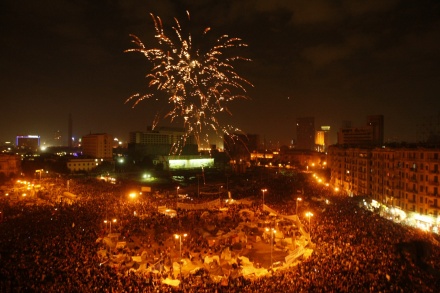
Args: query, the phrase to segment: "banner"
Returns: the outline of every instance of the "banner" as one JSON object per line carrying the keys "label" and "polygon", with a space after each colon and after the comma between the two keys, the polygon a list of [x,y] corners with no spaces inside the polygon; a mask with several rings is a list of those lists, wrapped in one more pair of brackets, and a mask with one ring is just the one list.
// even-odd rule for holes
{"label": "banner", "polygon": [[285,260],[286,264],[290,264],[296,259],[302,255],[303,255],[305,251],[304,247],[300,246],[299,246],[291,253],[285,257]]}
{"label": "banner", "polygon": [[212,209],[220,207],[220,199],[217,199],[215,200],[203,203],[195,204],[186,203],[178,202],[177,204],[177,208],[181,209],[190,210],[199,210]]}

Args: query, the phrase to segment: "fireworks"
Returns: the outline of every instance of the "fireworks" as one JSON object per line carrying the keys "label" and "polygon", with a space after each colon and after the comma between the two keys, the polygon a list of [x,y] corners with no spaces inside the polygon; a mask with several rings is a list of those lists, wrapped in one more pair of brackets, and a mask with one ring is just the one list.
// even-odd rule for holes
{"label": "fireworks", "polygon": [[[159,112],[153,122],[154,128],[161,119],[169,118],[171,122],[178,121],[182,122],[185,132],[183,140],[183,146],[188,137],[194,136],[199,145],[202,140],[209,143],[208,131],[212,130],[220,136],[225,135],[232,135],[240,130],[229,124],[224,125],[220,121],[219,116],[225,113],[232,116],[227,104],[236,99],[247,99],[245,86],[253,86],[250,82],[238,75],[231,64],[238,60],[250,61],[249,59],[234,55],[227,57],[231,49],[248,46],[239,38],[231,38],[226,35],[219,37],[209,49],[204,50],[193,46],[191,33],[185,34],[178,20],[175,17],[175,24],[172,28],[172,38],[166,34],[160,17],[151,14],[155,28],[155,38],[158,44],[158,48],[147,48],[137,36],[131,35],[135,48],[126,50],[126,52],[138,52],[144,55],[152,67],[146,77],[148,81],[149,92],[142,95],[137,93],[128,98],[126,102],[133,102],[133,107],[143,100],[163,98],[167,100],[168,108],[162,116]],[[203,40],[209,33],[211,28],[205,28],[202,33]]]}

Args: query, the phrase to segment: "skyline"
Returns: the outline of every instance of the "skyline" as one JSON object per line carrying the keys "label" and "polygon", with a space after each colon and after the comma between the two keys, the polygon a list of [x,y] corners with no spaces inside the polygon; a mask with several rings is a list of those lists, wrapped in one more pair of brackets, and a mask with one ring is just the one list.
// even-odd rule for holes
{"label": "skyline", "polygon": [[103,4],[83,2],[79,3],[43,1],[20,4],[12,0],[5,0],[1,8],[2,45],[0,51],[2,101],[0,141],[14,140],[17,135],[37,134],[46,140],[59,130],[67,143],[69,112],[72,116],[74,137],[80,137],[89,133],[105,132],[126,141],[130,131],[145,131],[155,112],[147,101],[134,108],[123,102],[133,94],[146,90],[147,62],[140,55],[123,52],[132,47],[130,34],[137,35],[149,47],[153,46],[154,26],[149,13],[160,16],[166,28],[174,24],[173,16],[182,21],[188,9],[191,15],[191,30],[197,32],[208,26],[216,37],[226,33],[231,37],[240,37],[248,46],[243,55],[254,61],[235,66],[236,71],[255,86],[247,91],[250,100],[233,102],[230,107],[232,115],[227,120],[246,133],[256,134],[271,143],[288,144],[296,135],[296,117],[315,117],[315,129],[325,124],[330,126],[333,139],[344,121],[351,121],[354,127],[364,126],[368,115],[383,114],[385,119],[385,141],[417,141],[417,126],[427,118],[439,115],[440,105],[440,75],[438,71],[440,63],[440,4],[436,1],[405,1],[391,0],[378,3],[343,1],[332,3],[325,1],[185,1],[115,1]]}

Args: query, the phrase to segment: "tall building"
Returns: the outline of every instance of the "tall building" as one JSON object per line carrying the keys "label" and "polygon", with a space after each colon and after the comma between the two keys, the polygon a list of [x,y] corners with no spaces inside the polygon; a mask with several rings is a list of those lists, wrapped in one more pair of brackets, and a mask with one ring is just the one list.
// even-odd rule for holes
{"label": "tall building", "polygon": [[60,130],[56,130],[53,135],[53,145],[55,146],[59,146],[63,145],[61,141],[62,137],[61,135],[61,131]]}
{"label": "tall building", "polygon": [[362,126],[364,127],[346,128],[341,129],[338,133],[338,145],[373,145],[374,137],[373,130],[371,126]]}
{"label": "tall building", "polygon": [[137,131],[129,133],[128,151],[136,158],[142,158],[145,156],[166,156],[176,152],[182,155],[193,155],[198,154],[198,146],[195,140],[194,136],[187,136],[185,131],[183,128],[169,127],[160,127],[153,129],[149,127],[146,132]]}
{"label": "tall building", "polygon": [[425,227],[439,231],[440,223],[440,148],[412,147],[354,147],[338,145],[331,145],[328,151],[328,166],[331,172],[331,184],[348,194],[369,196],[380,204],[385,211],[391,208],[397,208],[405,212],[411,220]]}
{"label": "tall building", "polygon": [[440,142],[440,112],[435,116],[424,117],[421,122],[417,127],[417,137],[418,141],[423,142],[425,142],[433,144],[439,144]]}
{"label": "tall building", "polygon": [[40,136],[36,135],[28,135],[26,136],[17,136],[16,139],[16,147],[20,149],[28,150],[33,151],[37,151],[40,145]]}
{"label": "tall building", "polygon": [[99,133],[97,134],[90,134],[82,137],[81,147],[83,154],[97,159],[110,160],[114,159],[112,154],[113,148],[113,136],[105,133]]}
{"label": "tall building", "polygon": [[182,143],[184,139],[186,144],[195,144],[195,140],[194,136],[190,136],[186,137],[186,133],[183,128],[169,127],[161,127],[153,129],[149,126],[146,132],[130,132],[129,137],[129,143],[148,144],[165,144],[170,145]]}
{"label": "tall building", "polygon": [[244,134],[236,133],[232,135],[224,135],[224,151],[228,154],[230,158],[237,160],[249,161],[251,157],[251,153],[259,151],[258,145],[259,147],[260,140],[259,135],[255,134]]}
{"label": "tall building", "polygon": [[21,170],[21,158],[19,155],[11,154],[0,154],[0,174],[1,174],[6,177],[14,176],[19,174]]}
{"label": "tall building", "polygon": [[384,142],[384,116],[382,115],[369,115],[371,116],[367,116],[367,125],[371,127],[372,129],[372,134],[373,144],[376,145],[382,145]]}
{"label": "tall building", "polygon": [[296,124],[297,140],[296,145],[296,149],[303,150],[314,150],[315,142],[315,134],[314,117],[303,117],[301,118],[297,118]]}
{"label": "tall building", "polygon": [[330,126],[321,126],[321,130],[317,130],[315,134],[315,141],[316,151],[320,152],[324,152],[326,151],[329,144],[330,144],[329,140],[329,136]]}
{"label": "tall building", "polygon": [[342,145],[363,146],[369,145],[370,146],[379,146],[383,145],[384,139],[384,119],[383,115],[373,115],[367,117],[367,122],[365,126],[357,127],[341,128],[338,132],[338,144]]}

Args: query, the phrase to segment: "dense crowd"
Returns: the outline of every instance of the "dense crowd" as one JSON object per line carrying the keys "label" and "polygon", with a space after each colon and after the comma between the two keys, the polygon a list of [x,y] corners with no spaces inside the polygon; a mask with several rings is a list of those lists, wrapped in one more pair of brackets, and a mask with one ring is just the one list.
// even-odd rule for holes
{"label": "dense crowd", "polygon": [[[220,246],[210,247],[196,227],[213,224],[226,230],[237,224],[236,212],[233,208],[223,221],[201,216],[202,212],[178,211],[177,216],[172,218],[159,213],[156,207],[164,205],[172,207],[176,203],[176,198],[156,198],[129,200],[123,188],[92,182],[77,182],[69,186],[71,192],[80,195],[80,199],[72,204],[60,203],[56,196],[45,198],[45,204],[32,204],[27,201],[12,202],[4,197],[0,201],[3,221],[0,225],[0,292],[330,292],[436,292],[440,286],[440,248],[434,235],[389,221],[361,207],[358,198],[338,197],[328,190],[305,181],[303,199],[300,211],[304,211],[304,205],[315,213],[310,224],[313,253],[294,266],[274,271],[263,277],[249,279],[242,276],[230,276],[221,282],[216,282],[204,267],[193,274],[182,275],[181,286],[175,287],[161,283],[170,274],[164,271],[143,273],[108,265],[98,251],[103,248],[103,243],[97,240],[107,234],[109,228],[102,220],[115,217],[119,220],[111,228],[129,242],[137,238],[140,244],[151,252],[146,256],[149,265],[155,265],[159,259],[165,265],[170,263],[175,256],[176,249],[167,242],[170,235],[184,231],[190,233],[183,252],[190,259],[196,250],[201,255],[216,251]],[[296,203],[294,199],[272,193],[266,201],[271,208],[285,214],[292,214]],[[312,196],[330,198],[330,204],[312,200]],[[258,214],[260,205],[258,201],[254,206],[246,207]],[[273,189],[282,189],[279,179]],[[282,184],[290,185],[291,177]],[[244,196],[250,196],[249,191],[242,191]],[[136,254],[139,249],[127,252]],[[261,189],[257,185],[255,194]],[[300,214],[303,221],[308,221]]]}

